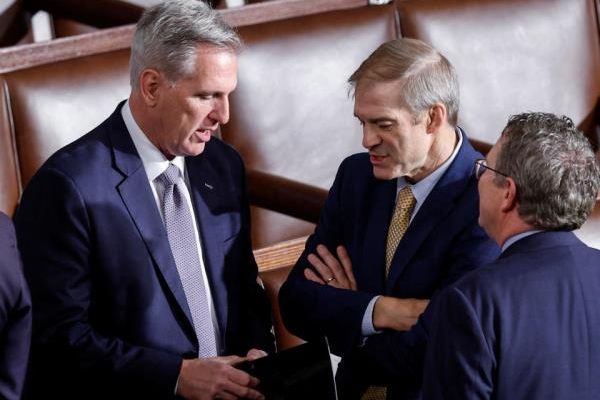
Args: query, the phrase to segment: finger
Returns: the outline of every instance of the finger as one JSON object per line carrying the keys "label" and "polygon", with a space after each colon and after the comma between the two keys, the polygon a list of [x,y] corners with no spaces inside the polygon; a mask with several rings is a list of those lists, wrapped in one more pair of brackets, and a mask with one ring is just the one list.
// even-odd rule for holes
{"label": "finger", "polygon": [[324,285],[325,283],[325,281],[318,276],[312,269],[308,268],[307,267],[304,271],[304,275],[306,278],[307,279],[320,284]]}
{"label": "finger", "polygon": [[416,307],[416,308],[418,315],[422,314],[425,310],[427,307],[429,303],[429,300],[427,299],[420,299],[422,300],[417,300]]}
{"label": "finger", "polygon": [[252,348],[254,349],[250,349],[247,354],[247,359],[252,360],[254,360],[267,356],[267,354],[265,351],[258,349]]}
{"label": "finger", "polygon": [[352,263],[349,255],[345,247],[340,245],[336,249],[338,257],[341,263],[347,278],[349,280],[351,289],[356,290],[357,288],[356,280],[355,279],[352,268]]}
{"label": "finger", "polygon": [[247,359],[238,356],[232,355],[230,356],[222,356],[213,358],[215,361],[230,365],[233,365],[238,364],[246,360]]}
{"label": "finger", "polygon": [[337,259],[329,250],[326,246],[322,245],[318,245],[316,249],[320,257],[323,261],[330,269],[336,276],[343,272],[341,267]]}
{"label": "finger", "polygon": [[238,399],[238,396],[235,396],[235,395],[228,392],[224,392],[224,391],[217,394],[215,398],[221,400],[234,400]]}
{"label": "finger", "polygon": [[247,389],[247,392],[242,397],[247,399],[258,400],[264,400],[265,398],[265,396],[263,395],[258,391],[254,389]]}
{"label": "finger", "polygon": [[307,258],[310,263],[315,269],[318,274],[320,279],[322,279],[325,283],[329,283],[328,280],[334,276],[331,270],[319,257],[312,253],[307,256]]}
{"label": "finger", "polygon": [[332,273],[332,277],[338,282],[330,282],[329,285],[349,289],[351,288],[350,280],[347,276],[345,271],[336,257],[323,245],[317,246],[317,251],[325,264],[328,266]]}
{"label": "finger", "polygon": [[245,387],[256,387],[259,383],[259,379],[241,370],[234,368],[230,368],[226,373],[227,379],[232,383],[238,386]]}
{"label": "finger", "polygon": [[245,399],[260,400],[264,400],[265,398],[261,393],[254,389],[246,387],[236,386],[232,386],[231,388],[227,388],[231,391],[229,392],[234,395],[236,399],[241,398]]}

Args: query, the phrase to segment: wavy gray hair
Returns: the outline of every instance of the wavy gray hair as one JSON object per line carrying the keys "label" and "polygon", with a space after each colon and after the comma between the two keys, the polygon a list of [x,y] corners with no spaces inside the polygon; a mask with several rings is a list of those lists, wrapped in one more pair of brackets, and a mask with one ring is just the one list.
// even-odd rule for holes
{"label": "wavy gray hair", "polygon": [[[547,113],[525,113],[511,116],[502,134],[502,142],[496,163],[496,168],[514,179],[517,187],[517,198],[519,205],[519,215],[527,222],[539,229],[552,230],[571,230],[579,228],[585,221],[594,208],[600,186],[600,166],[588,140],[574,125],[570,118]],[[505,178],[496,174],[496,183],[501,183]]]}
{"label": "wavy gray hair", "polygon": [[137,88],[139,84],[139,77],[144,69],[153,68],[163,72],[170,82],[174,82],[193,73],[195,67],[196,55],[199,45],[204,44],[231,51],[237,53],[241,49],[242,43],[235,30],[225,23],[218,13],[202,1],[192,0],[170,0],[149,8],[144,12],[136,27],[132,45],[130,63],[130,83],[133,88]]}
{"label": "wavy gray hair", "polygon": [[444,104],[448,113],[448,122],[455,127],[457,123],[459,104],[459,87],[457,75],[451,63],[440,53],[428,44],[419,40],[406,38],[402,38],[386,42],[377,48],[359,67],[348,80],[354,90],[362,80],[370,80],[383,82],[396,81],[402,81],[401,100],[418,122],[420,114],[430,108],[436,103]]}

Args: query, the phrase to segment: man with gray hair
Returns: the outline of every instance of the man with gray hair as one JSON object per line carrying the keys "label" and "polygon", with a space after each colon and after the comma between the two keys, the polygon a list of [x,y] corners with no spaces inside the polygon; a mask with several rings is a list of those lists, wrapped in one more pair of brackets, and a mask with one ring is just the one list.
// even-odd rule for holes
{"label": "man with gray hair", "polygon": [[26,189],[16,219],[26,275],[32,291],[34,315],[31,374],[27,385],[32,398],[81,399],[160,399],[175,398],[198,399],[263,398],[256,389],[257,379],[234,367],[237,363],[263,355],[274,348],[268,300],[257,282],[257,268],[251,248],[248,199],[246,195],[244,165],[238,153],[211,135],[229,119],[228,97],[237,84],[237,53],[241,45],[238,35],[206,4],[193,0],[166,1],[145,11],[137,26],[131,52],[131,94],[110,117],[91,132],[55,153],[39,170]]}
{"label": "man with gray hair", "polygon": [[[308,340],[326,334],[334,352],[343,357],[336,377],[341,399],[359,398],[369,385],[374,386],[366,391],[367,398],[420,398],[421,378],[430,313],[425,307],[435,292],[477,266],[495,259],[499,250],[478,225],[476,180],[472,177],[473,162],[482,156],[472,148],[465,134],[457,125],[459,95],[456,73],[446,58],[426,43],[411,39],[398,39],[383,44],[368,57],[350,78],[355,94],[354,113],[363,128],[362,144],[369,152],[350,156],[341,165],[315,232],[309,239],[305,251],[280,291],[280,303],[284,321],[291,331]],[[416,321],[425,308],[423,317]]]}
{"label": "man with gray hair", "polygon": [[569,118],[543,113],[527,113],[511,117],[500,138],[485,159],[476,161],[476,174],[479,180],[480,206],[480,224],[503,249],[497,261],[468,275],[444,291],[434,301],[434,322],[426,362],[424,393],[426,399],[597,399],[600,392],[600,347],[597,343],[600,333],[600,251],[585,246],[571,231],[580,227],[595,207],[600,186],[600,167],[588,141]]}

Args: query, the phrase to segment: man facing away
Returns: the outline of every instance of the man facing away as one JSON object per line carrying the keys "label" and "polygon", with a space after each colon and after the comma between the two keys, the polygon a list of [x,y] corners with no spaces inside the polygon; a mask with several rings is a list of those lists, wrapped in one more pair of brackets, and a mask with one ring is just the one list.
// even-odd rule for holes
{"label": "man facing away", "polygon": [[[457,125],[459,93],[456,73],[446,58],[426,43],[411,39],[399,39],[383,44],[369,56],[349,79],[354,88],[355,99],[354,114],[363,127],[362,143],[368,152],[351,156],[341,164],[315,232],[309,239],[305,250],[281,290],[279,298],[284,322],[291,331],[308,340],[326,334],[335,353],[343,357],[336,377],[341,398],[348,399],[359,398],[369,385],[381,386],[367,390],[367,395],[382,399],[387,394],[388,398],[419,398],[430,313],[425,307],[435,292],[477,266],[495,259],[500,251],[478,225],[476,181],[472,175],[474,160],[482,157],[471,146],[466,135]],[[423,317],[415,324],[418,316],[425,310]]]}
{"label": "man facing away", "polygon": [[485,159],[476,161],[480,198],[480,224],[503,249],[497,261],[468,275],[445,290],[436,301],[434,321],[426,362],[424,397],[428,399],[572,399],[583,400],[598,399],[600,392],[600,301],[600,251],[587,247],[571,232],[583,224],[595,205],[600,185],[600,168],[588,141],[569,119],[544,113],[527,113],[511,117],[500,138]]}
{"label": "man facing away", "polygon": [[236,86],[238,35],[211,9],[201,1],[168,1],[147,10],[139,21],[133,41],[130,67],[132,91],[128,100],[118,105],[114,113],[94,130],[57,152],[43,165],[25,190],[17,218],[17,229],[34,306],[31,380],[28,386],[33,397],[90,399],[143,398],[263,398],[255,389],[258,381],[233,365],[273,350],[269,302],[256,281],[257,269],[251,247],[243,161],[233,149],[211,135],[229,119],[228,96]]}
{"label": "man facing away", "polygon": [[8,400],[20,400],[27,369],[31,334],[31,301],[28,288],[25,282],[15,236],[15,232],[12,222],[8,216],[0,212],[0,398]]}

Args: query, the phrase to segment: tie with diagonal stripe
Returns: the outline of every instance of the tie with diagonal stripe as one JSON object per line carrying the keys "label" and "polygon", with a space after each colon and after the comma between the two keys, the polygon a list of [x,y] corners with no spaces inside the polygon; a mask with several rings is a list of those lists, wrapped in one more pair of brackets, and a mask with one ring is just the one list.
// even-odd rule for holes
{"label": "tie with diagonal stripe", "polygon": [[[410,221],[410,218],[416,202],[410,187],[406,186],[398,192],[395,209],[393,213],[388,231],[386,247],[385,262],[385,273],[386,279],[389,274],[393,258],[399,243],[407,229]],[[370,386],[362,396],[360,400],[385,400],[386,396],[387,388],[380,386]]]}
{"label": "tie with diagonal stripe", "polygon": [[173,164],[169,166],[156,180],[164,189],[162,200],[162,208],[168,239],[191,314],[193,324],[199,344],[199,357],[213,357],[217,355],[217,349],[214,326],[209,309],[209,303],[203,275],[201,270],[202,266],[195,237],[194,226],[192,221],[193,215],[187,202],[183,191],[187,189],[181,175],[180,169]]}

